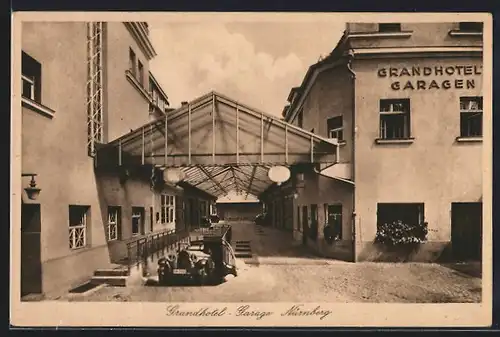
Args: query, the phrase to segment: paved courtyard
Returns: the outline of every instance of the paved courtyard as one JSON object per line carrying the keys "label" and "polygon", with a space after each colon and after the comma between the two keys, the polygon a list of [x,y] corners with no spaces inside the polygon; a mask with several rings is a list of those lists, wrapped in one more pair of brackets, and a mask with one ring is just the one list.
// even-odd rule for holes
{"label": "paved courtyard", "polygon": [[378,263],[353,263],[317,258],[305,252],[302,248],[291,243],[290,234],[271,228],[264,228],[262,232],[257,232],[253,224],[234,224],[233,241],[243,240],[250,241],[253,257],[245,263],[240,262],[239,276],[231,279],[221,285],[201,287],[197,286],[165,287],[154,285],[122,287],[104,287],[87,296],[76,298],[61,297],[60,300],[81,301],[122,301],[195,302],[263,302],[276,301],[299,302],[403,302],[411,303],[481,302],[481,282],[480,275],[472,273],[461,265],[447,266],[436,264],[408,263],[400,264]]}

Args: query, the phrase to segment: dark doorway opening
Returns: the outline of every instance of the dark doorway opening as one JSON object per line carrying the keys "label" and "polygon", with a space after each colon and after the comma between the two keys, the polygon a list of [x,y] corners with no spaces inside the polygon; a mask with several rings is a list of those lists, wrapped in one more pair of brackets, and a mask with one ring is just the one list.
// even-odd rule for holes
{"label": "dark doorway opening", "polygon": [[21,297],[31,294],[42,294],[42,274],[41,251],[41,213],[39,204],[22,204],[21,223]]}
{"label": "dark doorway opening", "polygon": [[482,258],[482,202],[476,202],[474,203],[452,203],[451,208],[451,236],[453,257],[459,261],[480,261]]}
{"label": "dark doorway opening", "polygon": [[310,205],[311,217],[311,224],[309,232],[310,239],[316,241],[318,236],[318,209],[317,204],[312,204]]}
{"label": "dark doorway opening", "polygon": [[144,235],[145,233],[144,218],[145,211],[144,207],[132,207],[132,235]]}
{"label": "dark doorway opening", "polygon": [[303,206],[302,209],[302,241],[303,245],[306,245],[307,244],[308,228],[309,228],[308,223],[308,208],[307,206]]}

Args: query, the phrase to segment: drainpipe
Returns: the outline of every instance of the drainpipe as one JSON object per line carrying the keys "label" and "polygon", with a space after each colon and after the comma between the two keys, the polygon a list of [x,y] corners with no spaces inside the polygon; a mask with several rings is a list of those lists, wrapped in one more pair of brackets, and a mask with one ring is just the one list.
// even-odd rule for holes
{"label": "drainpipe", "polygon": [[354,183],[353,187],[352,202],[353,211],[352,212],[352,240],[353,262],[357,262],[356,241],[356,225],[355,194],[356,185],[355,172],[355,149],[356,129],[356,125],[355,121],[356,113],[355,105],[356,97],[356,74],[352,68],[352,62],[354,58],[354,54],[351,48],[347,54],[347,69],[351,75],[352,83],[352,139],[353,139],[351,148],[352,152],[351,156],[352,168],[352,179]]}

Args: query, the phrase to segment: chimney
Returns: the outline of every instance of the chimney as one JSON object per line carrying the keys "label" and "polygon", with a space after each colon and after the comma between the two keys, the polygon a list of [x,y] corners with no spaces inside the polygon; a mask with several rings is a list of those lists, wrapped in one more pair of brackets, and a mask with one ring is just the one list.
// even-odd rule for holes
{"label": "chimney", "polygon": [[181,104],[182,108],[183,107],[188,105],[188,102],[186,101],[182,101]]}

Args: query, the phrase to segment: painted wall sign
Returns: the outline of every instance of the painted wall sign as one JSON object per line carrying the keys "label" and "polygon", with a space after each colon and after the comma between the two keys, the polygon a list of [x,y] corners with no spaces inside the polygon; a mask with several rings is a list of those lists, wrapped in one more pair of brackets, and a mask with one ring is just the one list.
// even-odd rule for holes
{"label": "painted wall sign", "polygon": [[[401,80],[396,80],[391,83],[391,89],[396,90],[420,90],[443,89],[474,89],[476,85],[475,79],[469,77],[482,75],[482,66],[478,65],[457,65],[453,66],[445,66],[423,67],[416,66],[408,67],[391,67],[378,69],[377,74],[379,78],[401,78]],[[451,79],[439,79],[426,78],[431,77],[444,76],[455,77]],[[415,77],[420,77],[416,80],[411,78]],[[405,79],[409,77],[411,79]]]}

